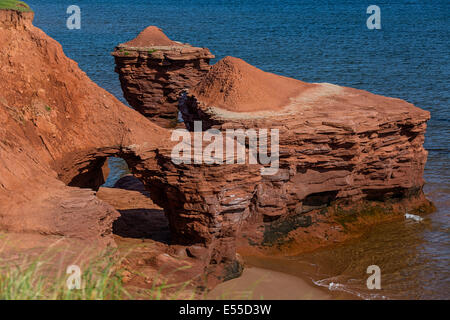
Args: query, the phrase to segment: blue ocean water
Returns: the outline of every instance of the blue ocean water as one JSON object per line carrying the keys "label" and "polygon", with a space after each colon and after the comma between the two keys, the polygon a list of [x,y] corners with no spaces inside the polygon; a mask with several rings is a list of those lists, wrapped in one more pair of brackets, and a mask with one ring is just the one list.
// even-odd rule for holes
{"label": "blue ocean water", "polygon": [[[80,67],[97,83],[124,101],[117,75],[114,71],[114,59],[109,55],[117,44],[130,40],[148,25],[158,25],[171,39],[209,48],[219,59],[229,55],[239,57],[263,70],[311,82],[326,82],[363,89],[379,94],[401,98],[431,112],[432,117],[427,132],[425,146],[430,152],[425,174],[427,195],[437,204],[438,211],[430,216],[432,226],[421,231],[424,244],[420,254],[426,255],[431,272],[448,272],[450,244],[448,226],[450,210],[450,186],[448,165],[450,158],[449,99],[450,95],[448,84],[450,69],[449,60],[450,2],[446,0],[369,1],[361,0],[328,1],[322,0],[226,0],[154,0],[150,1],[112,0],[89,1],[85,0],[27,0],[36,13],[34,24],[61,43],[66,54],[79,63]],[[81,7],[81,30],[66,29],[67,7],[73,3]],[[381,10],[382,30],[367,30],[367,6],[377,4]]]}

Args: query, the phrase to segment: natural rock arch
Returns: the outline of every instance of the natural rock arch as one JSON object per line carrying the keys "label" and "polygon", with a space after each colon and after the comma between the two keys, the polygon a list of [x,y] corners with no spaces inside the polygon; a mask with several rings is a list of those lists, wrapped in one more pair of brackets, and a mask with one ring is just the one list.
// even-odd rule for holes
{"label": "natural rock arch", "polygon": [[[359,90],[324,84],[310,84],[265,73],[235,58],[229,58],[213,67],[204,79],[213,83],[201,83],[185,96],[179,107],[189,128],[193,120],[202,120],[210,126],[222,130],[226,128],[279,128],[284,137],[280,142],[281,157],[279,173],[264,178],[260,173],[260,165],[234,165],[175,164],[171,158],[171,132],[156,125],[135,111],[127,107],[91,81],[75,62],[65,56],[60,45],[32,24],[33,14],[0,10],[0,164],[0,226],[3,230],[58,235],[111,243],[111,227],[118,214],[113,207],[97,198],[94,191],[78,187],[98,188],[102,181],[101,167],[108,156],[117,156],[125,159],[134,175],[144,183],[154,202],[165,210],[175,242],[189,246],[189,255],[197,258],[206,271],[224,279],[238,275],[241,269],[236,254],[236,239],[245,234],[247,243],[276,245],[277,251],[283,244],[283,239],[293,234],[287,243],[297,249],[309,241],[318,246],[326,244],[332,239],[343,239],[335,219],[353,217],[355,213],[330,204],[338,200],[362,206],[368,196],[379,200],[382,194],[393,200],[392,209],[398,213],[407,208],[431,208],[421,189],[424,183],[422,176],[427,154],[423,147],[424,134],[429,113],[401,100],[378,96]],[[245,95],[248,108],[241,112],[239,99],[227,110],[227,101],[214,101],[214,95],[206,96],[203,89],[227,93],[227,97],[233,97],[233,92],[254,92],[278,89],[267,85],[268,81],[257,82],[260,77],[266,77],[286,83],[303,84],[296,98],[288,91],[282,101],[295,101],[286,111],[281,102],[276,112],[266,105],[264,110],[255,110],[257,95]],[[234,71],[244,78],[254,75],[257,86],[248,91],[232,82],[230,88],[221,88],[229,82],[217,83],[213,79],[235,79]],[[317,238],[295,235],[296,230],[311,226]],[[331,213],[317,208],[325,204]],[[277,96],[264,91],[264,96]]]}

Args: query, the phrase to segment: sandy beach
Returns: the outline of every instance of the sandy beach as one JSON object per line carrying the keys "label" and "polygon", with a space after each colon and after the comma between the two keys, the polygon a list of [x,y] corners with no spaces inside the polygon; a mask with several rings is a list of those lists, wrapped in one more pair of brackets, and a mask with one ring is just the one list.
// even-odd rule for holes
{"label": "sandy beach", "polygon": [[333,299],[333,296],[322,289],[315,287],[304,280],[300,278],[290,275],[271,270],[254,267],[247,267],[240,278],[234,279],[221,284],[212,290],[207,296],[208,299],[233,299],[266,300],[328,300]]}

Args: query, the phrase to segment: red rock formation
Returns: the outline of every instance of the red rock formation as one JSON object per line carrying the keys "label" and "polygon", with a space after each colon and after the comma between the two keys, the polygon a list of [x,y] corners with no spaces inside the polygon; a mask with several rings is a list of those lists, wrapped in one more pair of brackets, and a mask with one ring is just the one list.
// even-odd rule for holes
{"label": "red rock formation", "polygon": [[[307,213],[325,208],[334,203],[389,203],[404,199],[405,206],[401,210],[412,209],[423,204],[430,205],[423,197],[423,173],[428,153],[423,147],[426,124],[431,114],[399,99],[389,98],[354,89],[328,84],[309,84],[263,72],[236,58],[227,57],[215,64],[200,83],[181,99],[180,108],[187,127],[193,129],[193,120],[202,120],[204,129],[213,128],[223,131],[227,129],[279,129],[280,168],[275,175],[260,176],[257,170],[236,168],[226,165],[196,174],[191,180],[199,184],[183,192],[184,199],[202,199],[204,204],[195,207],[199,216],[201,212],[208,213],[220,231],[225,221],[235,221],[234,225],[240,225],[247,220],[253,223],[260,221],[270,222],[300,216],[297,226],[308,226],[315,222]],[[191,177],[195,169],[184,170],[186,176]],[[271,97],[284,104],[272,102]],[[184,202],[178,206],[191,207]],[[410,201],[412,197],[419,201]]]}
{"label": "red rock formation", "polygon": [[0,121],[0,228],[12,231],[26,231],[71,236],[87,239],[99,239],[110,240],[112,222],[119,214],[108,204],[97,199],[94,191],[77,187],[98,188],[103,179],[102,168],[107,156],[121,153],[126,146],[143,143],[151,149],[162,141],[167,133],[149,122],[135,111],[123,105],[110,94],[96,85],[79,69],[77,64],[65,56],[59,44],[32,25],[33,13],[23,13],[15,11],[0,10]]}
{"label": "red rock formation", "polygon": [[170,40],[158,27],[150,26],[140,33],[137,38],[118,46],[113,53],[116,63],[116,71],[119,75],[125,98],[132,107],[159,125],[166,127],[173,127],[177,125],[178,111],[178,98],[181,90],[189,88],[196,84],[209,69],[209,61],[214,57],[208,49],[195,47]]}
{"label": "red rock formation", "polygon": [[[122,157],[136,176],[146,183],[154,201],[163,205],[168,216],[174,241],[189,238],[178,243],[198,244],[189,249],[191,257],[200,257],[201,246],[214,241],[214,236],[203,237],[196,232],[208,233],[209,223],[191,230],[192,221],[183,216],[174,217],[182,212],[171,209],[178,204],[165,201],[183,196],[178,190],[167,188],[159,189],[158,179],[166,168],[171,166],[171,160],[159,155],[159,150],[170,150],[170,132],[152,123],[137,112],[125,106],[110,94],[92,82],[76,63],[65,56],[60,45],[31,23],[34,14],[0,10],[0,134],[0,227],[1,231],[34,233],[63,236],[104,243],[112,243],[112,223],[119,215],[118,211],[109,204],[97,198],[95,191],[103,182],[105,160],[110,156]],[[225,264],[211,266],[211,260],[198,258],[196,268],[204,267],[222,278]],[[233,251],[226,256],[236,270],[235,256]],[[230,274],[228,267],[225,272]]]}
{"label": "red rock formation", "polygon": [[298,80],[277,75],[265,72],[250,65],[240,59],[231,57],[227,57],[218,62],[206,75],[202,81],[191,90],[192,94],[199,96],[206,105],[220,108],[224,110],[238,112],[249,112],[269,110],[270,111],[279,111],[289,103],[291,97],[299,95],[315,85],[302,82]]}
{"label": "red rock formation", "polygon": [[[262,176],[259,164],[208,165],[204,164],[177,164],[172,161],[171,153],[174,142],[170,142],[170,132],[153,124],[137,112],[126,107],[111,95],[93,83],[78,67],[76,63],[65,56],[60,45],[31,24],[33,14],[0,10],[0,178],[0,228],[4,230],[69,236],[85,239],[111,241],[111,224],[118,214],[114,208],[97,198],[94,191],[79,187],[96,189],[102,182],[104,161],[109,156],[119,156],[126,160],[133,174],[143,182],[153,201],[165,210],[175,243],[188,245],[187,253],[202,263],[206,271],[225,279],[238,275],[242,269],[235,253],[236,236],[256,225],[264,227],[262,242],[270,243],[292,231],[317,225],[319,220],[313,213],[340,200],[356,203],[373,200],[392,202],[415,198],[422,202],[423,169],[427,154],[422,145],[429,113],[401,100],[377,96],[364,91],[325,84],[310,84],[264,73],[237,59],[227,58],[216,65],[191,92],[182,98],[181,110],[189,129],[196,118],[202,120],[207,128],[278,128],[280,132],[280,169],[276,175]],[[130,54],[116,52],[119,62],[143,72],[132,96],[154,88],[164,93],[162,87],[173,93],[186,86],[193,73],[186,65],[206,65],[209,53],[191,46],[159,47],[156,52],[144,52],[142,48],[126,47]],[[170,76],[158,86],[156,78],[145,79],[144,73]],[[160,106],[152,110],[164,120],[168,114]],[[158,33],[151,29],[153,40],[168,42]]]}

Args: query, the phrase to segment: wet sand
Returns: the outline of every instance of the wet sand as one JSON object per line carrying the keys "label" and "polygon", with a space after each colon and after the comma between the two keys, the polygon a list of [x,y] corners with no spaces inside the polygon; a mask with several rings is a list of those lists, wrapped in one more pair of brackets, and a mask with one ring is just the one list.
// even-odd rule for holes
{"label": "wet sand", "polygon": [[216,287],[207,295],[207,299],[221,299],[278,300],[327,300],[334,299],[333,295],[325,290],[316,287],[304,280],[298,277],[271,270],[254,267],[246,267],[241,277],[236,279],[231,280],[221,284]]}

